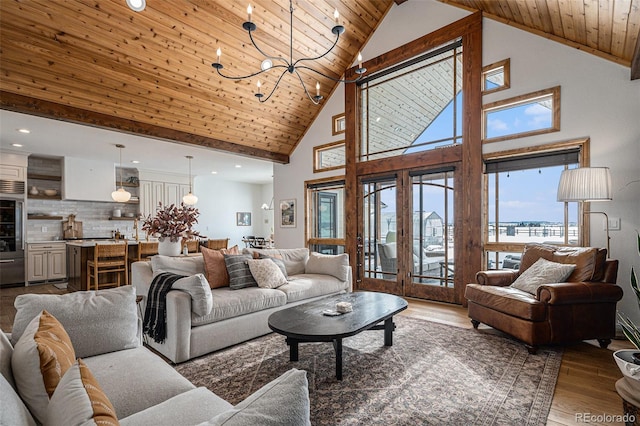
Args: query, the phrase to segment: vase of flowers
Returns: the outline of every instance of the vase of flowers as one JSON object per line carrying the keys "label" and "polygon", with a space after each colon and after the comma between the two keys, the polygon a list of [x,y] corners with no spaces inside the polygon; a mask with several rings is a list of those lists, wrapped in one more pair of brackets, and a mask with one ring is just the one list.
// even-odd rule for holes
{"label": "vase of flowers", "polygon": [[193,230],[193,226],[198,222],[199,211],[195,208],[191,206],[187,206],[182,203],[178,207],[174,204],[164,206],[160,202],[155,217],[150,215],[144,219],[142,228],[147,234],[147,236],[156,236],[159,240],[158,252],[160,255],[175,256],[180,255],[183,238],[187,239],[199,235],[197,231]]}

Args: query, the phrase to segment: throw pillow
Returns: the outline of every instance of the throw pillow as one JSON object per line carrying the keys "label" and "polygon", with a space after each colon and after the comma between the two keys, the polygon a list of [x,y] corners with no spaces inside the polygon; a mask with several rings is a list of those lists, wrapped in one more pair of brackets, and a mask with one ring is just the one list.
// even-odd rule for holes
{"label": "throw pillow", "polygon": [[47,310],[62,324],[74,344],[74,349],[77,357],[86,357],[126,349],[137,348],[140,344],[140,339],[138,333],[138,313],[134,286],[130,285],[116,288],[96,291],[81,291],[60,295],[30,294],[21,295],[16,298],[14,304],[16,311],[12,332],[11,340],[14,346],[22,334],[27,324],[43,310]]}
{"label": "throw pillow", "polygon": [[205,270],[205,274],[211,288],[229,287],[229,277],[224,259],[224,254],[229,254],[238,255],[240,253],[237,245],[229,249],[221,249],[217,250],[201,247],[201,250],[203,255]]}
{"label": "throw pillow", "polygon": [[291,369],[276,379],[262,387],[232,409],[219,414],[210,420],[199,426],[218,426],[222,425],[233,426],[251,426],[255,425],[268,426],[293,425],[310,425],[310,404],[306,371]]}
{"label": "throw pillow", "polygon": [[276,256],[270,256],[259,253],[254,252],[253,257],[254,255],[254,259],[269,259],[276,264],[281,271],[286,280],[287,278],[288,280],[288,275],[286,269],[286,267],[283,261],[280,257]]}
{"label": "throw pillow", "polygon": [[546,284],[564,282],[571,274],[575,268],[575,265],[569,264],[563,264],[549,261],[543,258],[540,258],[517,278],[510,286],[535,295],[539,286]]}
{"label": "throw pillow", "polygon": [[270,259],[251,259],[247,261],[250,271],[257,283],[258,287],[263,288],[269,288],[271,289],[279,287],[287,283],[287,280],[278,266]]}
{"label": "throw pillow", "polygon": [[231,255],[225,254],[224,258],[228,274],[229,274],[229,285],[231,289],[240,289],[248,287],[257,287],[258,285],[250,271],[247,261],[252,259],[252,255]]}
{"label": "throw pillow", "polygon": [[305,273],[310,274],[324,274],[333,276],[342,281],[347,281],[348,277],[348,269],[349,265],[348,260],[348,254],[328,255],[312,252],[311,252],[305,268]]}
{"label": "throw pillow", "polygon": [[62,377],[75,361],[75,353],[70,339],[61,324],[48,311],[43,311],[29,323],[20,339],[15,346],[11,361],[14,377],[19,394],[32,413],[40,422],[44,423],[49,399],[58,385]]}
{"label": "throw pillow", "polygon": [[8,336],[0,329],[0,373],[15,390],[15,383],[13,378],[13,374],[11,370],[11,359],[13,351],[13,347],[10,342]]}
{"label": "throw pillow", "polygon": [[190,294],[192,302],[192,312],[199,316],[210,314],[213,305],[213,300],[211,290],[209,283],[203,274],[199,273],[194,275],[182,278],[178,280],[173,284],[172,289],[182,290]]}
{"label": "throw pillow", "polygon": [[119,425],[115,409],[91,372],[81,359],[78,359],[65,374],[52,397],[47,410],[47,425],[55,426],[78,425],[93,424],[98,425]]}

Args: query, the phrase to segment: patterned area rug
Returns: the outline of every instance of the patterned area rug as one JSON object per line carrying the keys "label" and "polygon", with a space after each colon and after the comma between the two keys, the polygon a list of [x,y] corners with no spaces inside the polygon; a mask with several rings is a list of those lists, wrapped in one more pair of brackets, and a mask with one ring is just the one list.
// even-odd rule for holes
{"label": "patterned area rug", "polygon": [[530,355],[521,343],[501,336],[448,326],[398,315],[394,320],[397,326],[392,347],[383,346],[383,331],[366,331],[343,341],[343,381],[336,380],[334,351],[331,343],[315,343],[299,344],[299,362],[289,362],[289,351],[283,336],[274,333],[176,366],[177,370],[197,386],[204,386],[231,403],[236,404],[273,379],[293,367],[308,371],[312,425],[440,425],[444,424],[485,425],[544,425],[548,415],[563,353],[558,348],[541,348],[536,355]]}

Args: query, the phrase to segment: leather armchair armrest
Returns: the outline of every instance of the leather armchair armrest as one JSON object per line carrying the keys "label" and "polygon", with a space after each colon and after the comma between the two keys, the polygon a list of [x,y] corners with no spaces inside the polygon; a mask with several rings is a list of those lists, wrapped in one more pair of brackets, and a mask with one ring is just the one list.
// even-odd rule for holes
{"label": "leather armchair armrest", "polygon": [[615,302],[619,301],[623,295],[623,291],[618,285],[606,283],[577,282],[573,283],[560,283],[546,284],[539,287],[537,291],[537,300],[548,303],[557,305],[564,304],[587,303]]}
{"label": "leather armchair armrest", "polygon": [[476,279],[477,283],[481,285],[502,286],[507,286],[511,285],[518,275],[518,271],[504,270],[490,270],[486,271],[479,271],[476,275]]}

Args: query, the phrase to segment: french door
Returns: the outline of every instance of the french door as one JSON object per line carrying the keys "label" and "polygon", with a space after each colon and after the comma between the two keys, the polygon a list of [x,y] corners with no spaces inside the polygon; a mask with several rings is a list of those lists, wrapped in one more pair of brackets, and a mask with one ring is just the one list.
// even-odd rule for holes
{"label": "french door", "polygon": [[358,268],[359,288],[427,299],[458,303],[456,288],[460,284],[456,274],[456,245],[459,239],[456,224],[456,175],[455,167],[445,169],[399,170],[390,174],[361,176],[359,180],[358,233]]}

